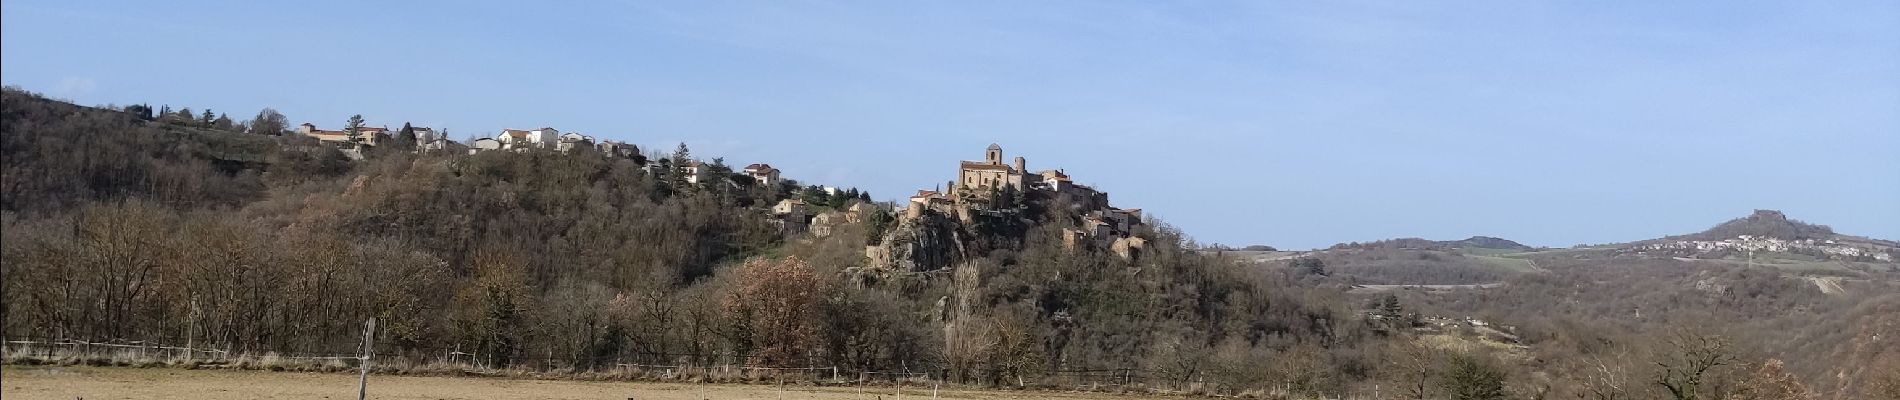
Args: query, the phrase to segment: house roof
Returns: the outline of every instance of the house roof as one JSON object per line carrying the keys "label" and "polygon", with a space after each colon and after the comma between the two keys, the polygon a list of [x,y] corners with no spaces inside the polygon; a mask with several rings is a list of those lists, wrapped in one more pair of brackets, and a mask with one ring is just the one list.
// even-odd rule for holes
{"label": "house roof", "polygon": [[939,192],[928,190],[919,190],[916,194],[912,196],[913,198],[922,197],[929,198],[942,196]]}
{"label": "house roof", "polygon": [[961,168],[973,170],[990,170],[1009,171],[1013,169],[1010,166],[1006,165],[994,165],[986,162],[968,161],[960,161]]}
{"label": "house roof", "polygon": [[503,129],[501,134],[512,136],[518,138],[525,138],[529,131],[525,130],[513,129]]}
{"label": "house roof", "polygon": [[764,163],[756,163],[748,165],[743,169],[746,171],[766,171],[774,169],[773,167],[768,164]]}
{"label": "house roof", "polygon": [[[311,127],[311,134],[346,134],[347,132],[343,130],[327,130],[317,129],[314,123],[306,122],[299,125],[300,126]],[[387,127],[373,127],[365,126],[359,128],[359,132],[385,132],[389,130]]]}

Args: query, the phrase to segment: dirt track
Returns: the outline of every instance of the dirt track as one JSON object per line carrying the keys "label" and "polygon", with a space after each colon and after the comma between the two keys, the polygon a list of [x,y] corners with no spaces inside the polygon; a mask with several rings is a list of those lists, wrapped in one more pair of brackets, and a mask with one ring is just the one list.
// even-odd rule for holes
{"label": "dirt track", "polygon": [[[25,367],[7,366],[0,370],[0,397],[10,400],[46,399],[69,400],[77,399],[355,399],[357,375],[347,374],[126,368],[122,367]],[[897,389],[890,387],[789,387],[782,390],[774,386],[752,385],[699,385],[675,383],[595,382],[486,378],[370,376],[369,397],[375,399],[651,399],[664,400],[801,399],[896,399]],[[1143,397],[1097,394],[1038,392],[946,390],[938,394],[941,399],[1139,399]],[[905,388],[903,398],[929,399],[929,389]]]}

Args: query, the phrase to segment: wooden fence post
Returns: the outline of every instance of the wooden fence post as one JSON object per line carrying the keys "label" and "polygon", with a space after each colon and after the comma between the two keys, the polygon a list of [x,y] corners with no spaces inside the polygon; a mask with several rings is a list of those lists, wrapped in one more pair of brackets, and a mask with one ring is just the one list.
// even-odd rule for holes
{"label": "wooden fence post", "polygon": [[376,320],[373,316],[367,320],[363,340],[363,355],[361,359],[361,370],[359,378],[359,400],[366,400],[366,391],[367,375],[369,372],[371,360],[373,356],[373,338]]}

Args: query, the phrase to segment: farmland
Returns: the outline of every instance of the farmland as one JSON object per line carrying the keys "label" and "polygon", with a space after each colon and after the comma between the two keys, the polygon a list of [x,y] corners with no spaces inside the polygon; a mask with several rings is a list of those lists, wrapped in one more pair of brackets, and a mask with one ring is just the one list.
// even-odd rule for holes
{"label": "farmland", "polygon": [[[355,374],[172,369],[164,368],[7,366],[0,370],[0,396],[9,399],[154,399],[187,398],[212,400],[261,399],[346,399],[355,397],[357,378]],[[750,385],[546,380],[462,377],[371,376],[368,396],[379,399],[634,399],[684,400],[691,399],[896,399],[900,389],[891,386],[837,387]],[[940,390],[938,399],[1139,399],[1144,397],[1108,394],[1031,391]],[[904,397],[931,398],[931,388],[911,386],[902,389]]]}

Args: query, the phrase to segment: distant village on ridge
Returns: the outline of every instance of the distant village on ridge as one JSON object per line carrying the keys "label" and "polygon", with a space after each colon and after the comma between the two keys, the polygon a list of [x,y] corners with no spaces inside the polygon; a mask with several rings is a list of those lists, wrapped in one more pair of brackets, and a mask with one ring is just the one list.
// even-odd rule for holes
{"label": "distant village on ridge", "polygon": [[[879,205],[864,198],[838,210],[816,210],[797,197],[782,199],[768,209],[776,224],[789,233],[807,232],[824,237],[839,223],[858,223],[874,212],[890,212],[896,215],[899,228],[889,234],[916,231],[903,229],[932,216],[946,217],[961,224],[973,224],[977,218],[1002,216],[1021,203],[1020,197],[1033,192],[1066,206],[1066,212],[1078,222],[1076,227],[1063,229],[1064,245],[1071,247],[1085,243],[1102,246],[1129,260],[1138,257],[1148,240],[1136,235],[1136,227],[1145,224],[1141,208],[1120,208],[1110,205],[1108,193],[1087,185],[1077,184],[1062,168],[1030,172],[1026,157],[1016,156],[1006,163],[1002,146],[993,143],[985,148],[982,161],[959,160],[956,178],[939,187],[919,190],[902,205]],[[447,139],[446,133],[427,127],[403,126],[407,132],[392,133],[388,127],[360,127],[325,131],[310,123],[302,123],[296,132],[339,147],[352,159],[362,159],[361,147],[391,143],[399,137],[414,137],[416,152],[445,152],[475,154],[492,151],[551,151],[565,153],[583,149],[638,161],[647,173],[659,172],[658,168],[674,168],[692,185],[712,178],[711,168],[700,160],[688,160],[676,166],[645,162],[647,158],[636,145],[548,127],[533,129],[503,129],[492,137],[476,137],[466,144]],[[866,253],[873,265],[900,268],[920,268],[904,259],[915,257],[899,248],[894,257],[892,246],[917,245],[913,240],[882,240],[882,245],[867,245]],[[750,179],[726,181],[731,185],[747,184],[772,187],[783,182],[782,171],[766,163],[750,163],[736,174]],[[841,191],[828,185],[822,189],[835,196]]]}

